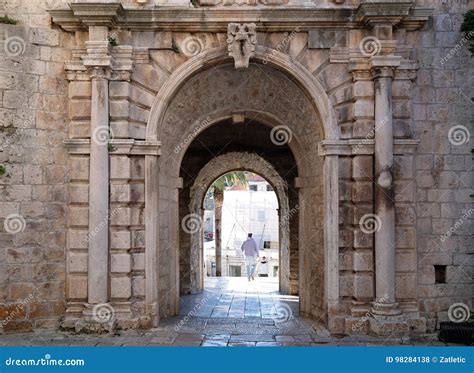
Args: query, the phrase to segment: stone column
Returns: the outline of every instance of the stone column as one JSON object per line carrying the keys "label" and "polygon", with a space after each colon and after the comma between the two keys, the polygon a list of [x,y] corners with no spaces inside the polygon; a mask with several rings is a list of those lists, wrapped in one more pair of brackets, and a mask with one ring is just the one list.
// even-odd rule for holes
{"label": "stone column", "polygon": [[91,304],[106,303],[108,299],[108,220],[109,198],[109,157],[108,152],[109,130],[108,81],[102,68],[93,68],[92,76],[91,117],[90,168],[89,205],[89,241],[88,264],[88,302]]}
{"label": "stone column", "polygon": [[84,64],[90,72],[92,93],[91,94],[90,161],[89,190],[89,220],[88,251],[88,302],[85,306],[84,314],[88,323],[87,327],[94,329],[101,328],[113,329],[114,321],[114,309],[107,303],[109,299],[108,289],[109,245],[109,156],[108,151],[109,137],[109,86],[108,82],[112,60],[107,39],[108,28],[104,26],[89,26],[89,39],[86,43],[87,55],[83,56]]}
{"label": "stone column", "polygon": [[375,97],[375,210],[378,220],[375,235],[375,262],[376,296],[373,312],[380,315],[395,315],[400,313],[395,297],[395,215],[393,165],[393,130],[392,97],[391,85],[394,67],[400,62],[396,59],[388,60],[383,61],[374,58],[372,62],[372,72],[374,80]]}

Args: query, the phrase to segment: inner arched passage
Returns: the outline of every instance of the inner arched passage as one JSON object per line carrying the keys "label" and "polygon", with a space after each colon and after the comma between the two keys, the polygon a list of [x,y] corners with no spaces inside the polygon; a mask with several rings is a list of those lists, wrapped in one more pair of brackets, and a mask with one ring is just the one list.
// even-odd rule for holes
{"label": "inner arched passage", "polygon": [[[212,158],[199,172],[193,182],[190,174],[189,201],[186,209],[187,198],[184,197],[189,188],[183,188],[183,195],[180,199],[180,218],[184,219],[187,213],[198,218],[203,222],[204,208],[203,203],[207,191],[214,181],[222,175],[232,171],[246,171],[253,172],[263,177],[272,187],[276,194],[278,200],[279,262],[279,290],[286,294],[297,294],[298,290],[297,242],[297,231],[293,232],[294,239],[290,249],[290,227],[291,217],[288,184],[285,180],[269,162],[256,153],[231,151]],[[200,292],[203,288],[204,271],[203,264],[203,225],[200,229],[188,233],[182,228],[180,236],[180,285],[182,294]],[[292,198],[291,203],[296,206],[297,202],[297,194],[290,191]],[[292,219],[294,231],[297,227],[297,219]],[[290,265],[290,255],[295,258],[292,268]],[[207,139],[198,139],[198,142],[203,140]]]}

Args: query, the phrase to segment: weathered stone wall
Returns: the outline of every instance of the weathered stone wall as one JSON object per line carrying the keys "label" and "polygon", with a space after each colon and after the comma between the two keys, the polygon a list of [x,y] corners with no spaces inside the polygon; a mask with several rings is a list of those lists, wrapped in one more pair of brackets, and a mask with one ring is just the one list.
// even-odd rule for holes
{"label": "weathered stone wall", "polygon": [[[472,142],[474,110],[472,100],[474,93],[474,59],[467,49],[467,45],[459,31],[463,15],[469,7],[468,1],[424,1],[435,9],[431,22],[421,31],[407,36],[409,42],[415,46],[414,54],[419,58],[420,68],[412,93],[415,135],[420,141],[416,158],[416,176],[414,181],[416,197],[417,286],[414,294],[419,297],[422,313],[427,317],[429,330],[434,329],[440,321],[446,321],[448,307],[455,303],[462,302],[472,307],[473,280],[472,195],[473,180],[472,173]],[[445,266],[445,283],[435,283],[435,266]],[[454,126],[463,125],[457,129],[450,133]]]}
{"label": "weathered stone wall", "polygon": [[14,1],[0,3],[0,14],[7,14],[20,22],[16,25],[0,25],[0,163],[6,171],[0,177],[0,321],[0,331],[11,332],[56,327],[65,310],[66,228],[73,216],[67,214],[68,191],[67,183],[70,167],[63,141],[67,136],[67,84],[63,61],[69,58],[69,49],[74,43],[73,36],[51,28],[50,17],[44,11],[42,2]]}
{"label": "weathered stone wall", "polygon": [[[88,35],[84,30],[69,34],[52,25],[44,6],[64,6],[60,1],[9,0],[0,2],[0,11],[20,21],[18,25],[0,25],[0,137],[3,145],[0,160],[7,172],[0,176],[0,285],[0,318],[5,332],[55,326],[64,311],[65,300],[69,300],[69,312],[79,315],[87,298],[87,251],[89,180],[88,151],[68,155],[62,140],[90,138],[91,81],[81,76],[67,84],[64,60],[80,61]],[[415,319],[418,305],[431,330],[446,317],[448,306],[459,301],[472,306],[472,157],[468,138],[472,131],[473,61],[459,32],[463,13],[469,8],[466,0],[419,0],[417,4],[435,7],[433,18],[421,30],[407,31],[403,27],[394,29],[399,55],[419,62],[419,69],[414,77],[415,66],[404,66],[396,72],[392,88],[394,132],[395,139],[419,138],[418,149],[399,149],[395,157],[396,255],[396,298]],[[269,106],[285,124],[304,123],[294,133],[302,139],[322,129],[321,120],[300,96],[273,89],[265,74],[288,84],[280,74],[264,66],[247,91],[230,103],[225,101],[226,84],[235,87],[244,80],[228,65],[205,79],[190,79],[164,120],[161,166],[159,205],[159,257],[172,260],[178,253],[178,229],[182,217],[178,213],[180,179],[171,169],[180,170],[175,150],[185,151],[188,137],[209,113],[221,108],[240,110],[243,106],[257,110],[267,105],[251,101],[253,90],[265,98],[270,91],[277,92]],[[310,71],[327,93],[335,110],[341,139],[367,140],[374,127],[374,83],[368,71],[352,65],[337,47],[359,50],[361,40],[370,34],[370,30],[331,31],[314,29],[309,32],[257,32],[257,44],[286,54]],[[111,133],[114,139],[146,139],[146,126],[155,97],[173,72],[197,53],[214,48],[226,48],[226,34],[120,30],[112,30],[120,45],[111,49],[120,55],[122,46],[133,45],[133,70],[130,81],[109,81]],[[145,315],[145,282],[144,155],[132,155],[121,148],[110,152],[110,297],[118,314]],[[373,236],[360,231],[361,216],[373,213],[373,154],[364,147],[364,152],[339,158],[340,241],[339,290],[342,302],[338,313],[359,317],[366,314],[374,297]],[[290,247],[295,248],[290,254],[291,269],[306,265],[312,268],[304,279],[290,272],[292,293],[302,280],[304,291],[311,294],[302,305],[303,312],[318,314],[325,313],[323,278],[323,230],[314,220],[297,221],[302,216],[311,216],[318,222],[324,214],[322,163],[314,141],[301,146],[310,166],[294,188],[293,175],[288,178],[290,207],[298,212],[291,215]],[[164,307],[159,311],[164,318],[177,310],[175,295],[179,269],[160,259],[157,283]],[[5,232],[5,220],[9,216],[19,223],[20,233]],[[197,41],[198,52],[185,49],[191,35]],[[295,236],[311,239],[311,250],[299,243]],[[18,48],[6,53],[8,40],[19,42]],[[212,83],[213,97],[207,95],[201,88]],[[350,319],[347,325],[338,325],[338,331],[350,330]],[[359,0],[346,1],[340,6],[357,5]],[[177,44],[182,53],[171,50]],[[181,211],[187,201],[181,200]],[[439,278],[436,284],[435,265]]]}

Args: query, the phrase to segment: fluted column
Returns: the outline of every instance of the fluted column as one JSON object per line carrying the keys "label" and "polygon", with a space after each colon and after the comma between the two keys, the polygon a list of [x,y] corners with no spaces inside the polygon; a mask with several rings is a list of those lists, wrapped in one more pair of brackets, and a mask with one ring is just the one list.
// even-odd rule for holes
{"label": "fluted column", "polygon": [[398,61],[387,64],[380,64],[388,62],[375,60],[372,67],[372,72],[374,80],[375,96],[375,176],[376,180],[375,197],[375,211],[379,220],[377,229],[375,233],[375,263],[376,297],[373,312],[380,315],[395,315],[401,313],[395,300],[395,204],[394,197],[393,154],[393,125],[392,102],[392,83],[394,67]]}

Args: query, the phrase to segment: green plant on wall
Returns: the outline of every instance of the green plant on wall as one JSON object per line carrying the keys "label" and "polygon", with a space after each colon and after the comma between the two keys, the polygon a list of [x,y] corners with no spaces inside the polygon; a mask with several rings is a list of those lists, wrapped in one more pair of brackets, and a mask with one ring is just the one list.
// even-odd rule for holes
{"label": "green plant on wall", "polygon": [[109,36],[107,39],[109,43],[110,46],[113,47],[117,46],[118,44],[117,38],[114,36]]}
{"label": "green plant on wall", "polygon": [[170,50],[180,55],[181,51],[174,38],[173,37],[171,41],[171,45],[170,47],[158,48],[154,48],[157,50]]}
{"label": "green plant on wall", "polygon": [[6,168],[2,163],[0,166],[0,176],[2,176],[6,174]]}
{"label": "green plant on wall", "polygon": [[0,24],[10,24],[14,25],[18,23],[18,21],[14,19],[9,17],[8,15],[3,15],[5,16],[0,16]]}
{"label": "green plant on wall", "polygon": [[464,16],[464,18],[463,22],[461,26],[461,32],[463,32],[464,36],[469,42],[470,44],[469,49],[473,54],[474,52],[474,10],[469,10]]}

